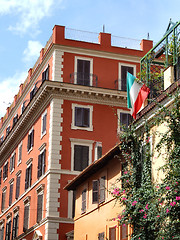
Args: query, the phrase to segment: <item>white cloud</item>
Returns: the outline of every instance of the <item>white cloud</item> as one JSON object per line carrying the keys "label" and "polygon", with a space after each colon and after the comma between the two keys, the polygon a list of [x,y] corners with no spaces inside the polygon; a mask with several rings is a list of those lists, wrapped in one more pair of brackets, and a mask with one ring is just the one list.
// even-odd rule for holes
{"label": "white cloud", "polygon": [[16,73],[14,76],[6,78],[3,82],[0,81],[0,117],[2,117],[5,115],[7,107],[11,105],[9,104],[12,103],[14,99],[14,95],[15,95],[18,93],[19,89],[19,85],[24,82],[27,76],[27,70],[26,72]]}
{"label": "white cloud", "polygon": [[32,29],[37,31],[38,25],[39,22],[45,17],[50,15],[54,3],[60,3],[64,0],[0,0],[0,15],[5,15],[10,14],[17,15],[18,19],[14,26],[9,26],[9,29],[16,32],[21,33],[25,33],[29,30]]}
{"label": "white cloud", "polygon": [[28,45],[26,49],[24,50],[23,55],[24,55],[23,60],[26,62],[30,63],[37,59],[38,58],[40,54],[40,50],[41,50],[43,46],[39,41],[35,41],[29,40],[28,43]]}

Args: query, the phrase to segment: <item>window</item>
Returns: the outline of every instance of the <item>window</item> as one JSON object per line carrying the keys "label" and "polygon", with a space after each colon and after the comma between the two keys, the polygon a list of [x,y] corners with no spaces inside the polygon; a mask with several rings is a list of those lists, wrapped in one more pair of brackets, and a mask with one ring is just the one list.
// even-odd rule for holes
{"label": "window", "polygon": [[121,239],[124,240],[128,240],[128,226],[124,224],[121,226]]}
{"label": "window", "polygon": [[4,224],[2,224],[0,228],[0,240],[3,240],[4,238]]}
{"label": "window", "polygon": [[7,161],[3,167],[3,180],[5,181],[7,179],[8,175],[8,163]]}
{"label": "window", "polygon": [[38,194],[37,199],[37,222],[40,222],[41,221],[43,216],[42,217],[43,209],[43,192],[40,194]]}
{"label": "window", "polygon": [[7,222],[6,225],[6,234],[5,238],[6,240],[10,240],[11,232],[11,220]]}
{"label": "window", "polygon": [[40,154],[38,157],[38,167],[37,176],[38,180],[45,172],[46,160],[46,149],[44,149]]}
{"label": "window", "polygon": [[1,144],[4,140],[4,135],[2,135],[0,139]]}
{"label": "window", "polygon": [[29,132],[28,137],[27,149],[29,152],[32,148],[34,144],[34,129],[33,129]]}
{"label": "window", "polygon": [[135,65],[131,65],[122,63],[119,63],[119,80],[120,78],[119,85],[119,90],[126,91],[127,91],[126,83],[127,73],[128,72],[132,74],[132,75],[136,75],[136,67]]}
{"label": "window", "polygon": [[2,193],[1,206],[1,210],[2,212],[5,208],[6,192],[6,188],[5,188]]}
{"label": "window", "polygon": [[47,118],[47,111],[45,111],[42,115],[41,120],[42,118],[41,123],[41,138],[46,134],[46,130]]}
{"label": "window", "polygon": [[70,139],[71,143],[71,150],[72,148],[71,157],[71,170],[74,171],[81,171],[85,169],[92,161],[92,146],[94,141],[90,140],[74,139],[72,138]]}
{"label": "window", "polygon": [[36,93],[37,89],[36,84],[31,91],[30,94],[30,102],[32,100]]}
{"label": "window", "polygon": [[88,60],[77,59],[77,75],[76,84],[88,86],[90,86],[90,61]]}
{"label": "window", "polygon": [[86,190],[85,188],[82,192],[82,207],[81,211],[82,213],[86,212]]}
{"label": "window", "polygon": [[18,120],[18,114],[16,114],[13,119],[13,123],[12,127],[14,127],[15,123],[16,124]]}
{"label": "window", "polygon": [[18,234],[16,233],[18,233],[19,221],[19,216],[17,213],[16,217],[15,215],[13,219],[12,234],[12,239],[16,238]]}
{"label": "window", "polygon": [[28,229],[29,223],[29,213],[30,205],[29,204],[31,203],[28,203],[28,204],[24,206],[24,219],[23,226],[23,230],[25,233]]}
{"label": "window", "polygon": [[15,196],[16,198],[17,200],[20,194],[20,182],[21,176],[19,172],[16,178],[16,196]]}
{"label": "window", "polygon": [[6,129],[6,136],[8,136],[10,131],[10,127],[9,125]]}
{"label": "window", "polygon": [[49,64],[48,66],[44,72],[42,72],[42,82],[46,81],[44,80],[49,80]]}
{"label": "window", "polygon": [[17,165],[19,165],[22,161],[22,142],[21,142],[18,147],[18,160]]}
{"label": "window", "polygon": [[76,196],[76,192],[75,190],[73,191],[68,191],[68,218],[74,218],[75,214],[75,204]]}
{"label": "window", "polygon": [[25,180],[25,190],[26,190],[31,186],[32,174],[32,164],[31,164],[27,167],[26,171]]}
{"label": "window", "polygon": [[105,179],[106,179],[104,175],[102,178],[101,176],[101,178],[97,180],[93,180],[92,185],[93,185],[92,188],[93,186],[92,197],[92,203],[101,203],[105,201]]}
{"label": "window", "polygon": [[116,240],[116,227],[111,227],[113,228],[109,228],[109,240]]}
{"label": "window", "polygon": [[21,115],[23,113],[26,107],[25,105],[25,101],[24,101],[21,107]]}
{"label": "window", "polygon": [[93,131],[92,118],[93,106],[85,105],[72,104],[72,121],[71,128],[74,129],[78,129],[82,130]]}
{"label": "window", "polygon": [[10,173],[14,170],[15,164],[15,155],[16,155],[14,152],[10,158]]}
{"label": "window", "polygon": [[9,207],[12,203],[13,191],[13,187],[14,183],[12,181],[10,184],[9,197]]}
{"label": "window", "polygon": [[96,160],[102,157],[102,143],[100,142],[96,142],[95,149],[95,159],[93,160]]}
{"label": "window", "polygon": [[118,132],[123,131],[123,127],[126,127],[127,129],[128,125],[132,122],[132,117],[129,112],[124,110],[119,109],[117,110],[118,120]]}
{"label": "window", "polygon": [[98,235],[98,240],[104,240],[104,236],[105,238],[104,234],[105,236],[104,232],[100,233]]}

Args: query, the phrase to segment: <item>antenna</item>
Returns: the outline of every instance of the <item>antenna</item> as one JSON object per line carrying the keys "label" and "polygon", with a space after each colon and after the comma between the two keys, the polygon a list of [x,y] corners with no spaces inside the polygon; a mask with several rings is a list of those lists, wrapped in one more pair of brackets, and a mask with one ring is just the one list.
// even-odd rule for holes
{"label": "antenna", "polygon": [[147,40],[149,40],[150,36],[148,31],[147,36]]}
{"label": "antenna", "polygon": [[105,33],[105,25],[103,23],[103,33]]}

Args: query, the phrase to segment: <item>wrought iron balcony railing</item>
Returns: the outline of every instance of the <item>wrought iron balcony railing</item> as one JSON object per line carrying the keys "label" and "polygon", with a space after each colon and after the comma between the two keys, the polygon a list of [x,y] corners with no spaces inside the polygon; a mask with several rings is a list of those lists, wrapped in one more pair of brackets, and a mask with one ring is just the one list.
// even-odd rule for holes
{"label": "wrought iron balcony railing", "polygon": [[127,91],[126,83],[126,79],[118,79],[114,81],[115,89],[123,91]]}
{"label": "wrought iron balcony railing", "polygon": [[77,84],[77,85],[90,86],[98,87],[98,79],[97,75],[93,74],[82,73],[74,72],[75,73],[71,73],[70,76],[70,83]]}

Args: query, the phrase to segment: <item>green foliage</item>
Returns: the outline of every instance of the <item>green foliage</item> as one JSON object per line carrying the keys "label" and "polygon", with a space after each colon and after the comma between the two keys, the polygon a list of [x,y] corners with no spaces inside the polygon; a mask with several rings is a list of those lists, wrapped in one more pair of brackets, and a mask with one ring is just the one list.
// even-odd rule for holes
{"label": "green foliage", "polygon": [[166,164],[161,169],[164,173],[164,178],[162,182],[157,185],[151,180],[151,167],[150,132],[150,124],[145,121],[144,128],[138,133],[136,126],[131,125],[128,129],[125,129],[124,133],[121,137],[121,142],[120,146],[124,160],[128,164],[122,175],[117,181],[117,183],[112,193],[116,197],[117,201],[124,209],[117,219],[120,225],[125,224],[129,224],[133,229],[131,240],[141,239],[142,240],[158,240],[162,239],[167,240],[176,239],[180,239],[180,106],[179,91],[172,98],[174,98],[172,106],[168,108],[159,105],[160,111],[153,123],[153,124],[160,125],[164,124],[167,129],[167,132],[161,134],[161,139],[157,146],[157,150],[161,155],[162,148],[166,150]]}

